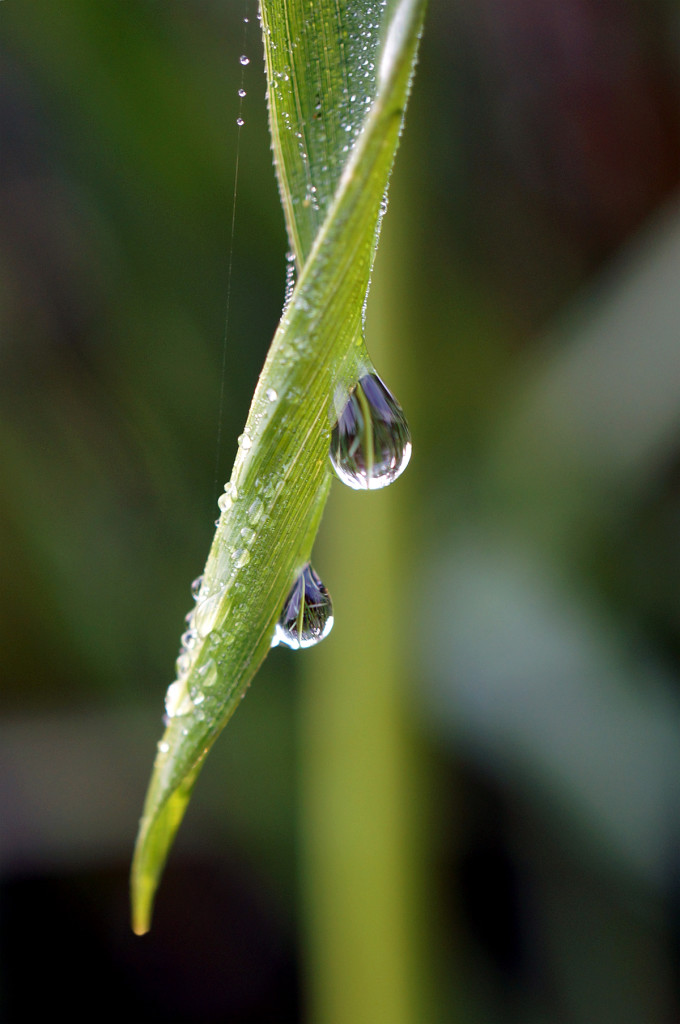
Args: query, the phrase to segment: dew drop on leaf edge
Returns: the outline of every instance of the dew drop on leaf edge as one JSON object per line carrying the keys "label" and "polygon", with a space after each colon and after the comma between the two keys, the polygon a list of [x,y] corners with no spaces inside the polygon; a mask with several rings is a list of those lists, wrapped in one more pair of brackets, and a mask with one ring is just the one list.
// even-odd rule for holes
{"label": "dew drop on leaf edge", "polygon": [[389,485],[401,475],[410,460],[412,446],[409,428],[400,405],[376,373],[364,374],[351,391],[349,397],[332,430],[330,456],[333,469],[340,480],[353,490],[376,490]]}
{"label": "dew drop on leaf edge", "polygon": [[287,598],[277,625],[271,647],[281,644],[296,650],[314,646],[330,633],[334,622],[331,598],[325,586],[311,565],[307,563],[300,573]]}

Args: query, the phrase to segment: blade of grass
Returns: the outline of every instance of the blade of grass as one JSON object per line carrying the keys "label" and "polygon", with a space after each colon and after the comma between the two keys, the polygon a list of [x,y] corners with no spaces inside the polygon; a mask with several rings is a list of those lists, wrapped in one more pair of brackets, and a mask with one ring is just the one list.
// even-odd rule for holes
{"label": "blade of grass", "polygon": [[[232,714],[270,648],[274,628],[289,589],[309,556],[331,483],[328,456],[334,389],[352,381],[382,204],[401,128],[423,15],[424,0],[401,0],[383,8],[381,4],[304,3],[300,0],[273,0],[262,4],[273,143],[287,225],[302,274],[275,335],[255,393],[232,474],[230,490],[207,561],[195,614],[196,631],[183,654],[186,663],[172,693],[173,714],[160,741],[142,817],[132,867],[133,929],[140,934],[148,930],[154,896],[165,860],[206,754]],[[348,61],[348,51],[358,49],[347,28],[356,9],[373,25],[375,82],[360,117],[340,114],[338,98],[364,71]],[[321,96],[320,122],[327,142],[316,151],[305,118]],[[274,97],[279,73],[292,84],[280,103]],[[340,147],[339,130],[351,139]],[[296,106],[286,109],[291,95]]]}

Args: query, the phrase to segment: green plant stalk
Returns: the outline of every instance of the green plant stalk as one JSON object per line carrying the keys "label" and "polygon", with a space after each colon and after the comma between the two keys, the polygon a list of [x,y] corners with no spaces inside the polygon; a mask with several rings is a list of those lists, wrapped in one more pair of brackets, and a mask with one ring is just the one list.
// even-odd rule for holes
{"label": "green plant stalk", "polygon": [[[418,747],[409,700],[411,638],[408,629],[409,586],[422,490],[417,484],[418,465],[397,486],[368,496],[337,487],[331,495],[319,541],[319,557],[332,584],[337,621],[333,643],[321,645],[304,660],[301,714],[301,787],[302,891],[305,920],[306,988],[309,1020],[317,1024],[370,1024],[377,1020],[411,1024],[449,1018],[438,1013],[432,930],[431,856],[427,847],[431,791],[422,751]],[[403,253],[414,250],[407,223],[409,208],[402,193],[383,237],[369,302],[368,329],[377,363],[411,409],[417,399],[419,362],[409,357],[412,291]]]}
{"label": "green plant stalk", "polygon": [[[187,653],[188,669],[179,677],[175,705],[181,712],[171,717],[159,745],[140,825],[132,868],[131,887],[134,929],[139,935],[148,930],[155,893],[167,855],[206,754],[232,714],[269,649],[277,620],[292,583],[310,555],[331,482],[328,456],[335,390],[353,380],[362,338],[363,312],[375,250],[381,207],[401,128],[424,11],[423,0],[402,0],[388,9],[391,17],[383,45],[376,93],[346,164],[335,175],[338,184],[307,254],[309,230],[292,232],[291,224],[313,224],[314,217],[295,218],[293,194],[284,205],[301,275],[276,332],[255,392],[231,478],[234,500],[221,515],[205,569],[199,605],[203,628]],[[292,25],[292,13],[309,9],[297,0],[273,0],[261,5],[268,74],[274,74],[271,33],[277,19]],[[287,192],[284,149],[272,115],[274,148],[282,195]],[[320,202],[307,205],[318,218],[324,213]],[[270,112],[278,107],[273,99],[270,79]]]}

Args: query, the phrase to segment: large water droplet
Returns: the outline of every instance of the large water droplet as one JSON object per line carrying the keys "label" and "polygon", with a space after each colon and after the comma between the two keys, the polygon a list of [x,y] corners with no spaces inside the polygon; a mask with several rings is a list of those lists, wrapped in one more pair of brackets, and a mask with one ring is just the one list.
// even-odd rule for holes
{"label": "large water droplet", "polygon": [[409,428],[400,405],[378,376],[373,372],[362,376],[351,392],[349,398],[332,431],[330,456],[333,467],[340,480],[354,489],[375,490],[389,485],[403,472],[409,461],[412,448]]}
{"label": "large water droplet", "polygon": [[333,625],[332,603],[329,593],[310,563],[306,564],[292,588],[284,605],[271,646],[282,644],[294,649],[311,647],[328,635]]}

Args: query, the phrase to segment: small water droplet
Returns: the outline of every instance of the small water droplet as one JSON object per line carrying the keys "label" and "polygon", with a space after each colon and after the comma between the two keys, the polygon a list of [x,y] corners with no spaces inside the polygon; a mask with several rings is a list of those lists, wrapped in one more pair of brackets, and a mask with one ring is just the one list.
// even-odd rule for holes
{"label": "small water droplet", "polygon": [[191,664],[191,660],[187,652],[183,651],[176,660],[175,665],[176,674],[181,677],[188,672]]}
{"label": "small water droplet", "polygon": [[170,684],[166,692],[165,701],[166,718],[180,717],[189,713],[193,708],[193,703],[186,689],[186,681],[182,681],[178,680]]}
{"label": "small water droplet", "polygon": [[239,127],[243,126],[245,122],[243,118],[241,117],[237,117],[236,122]]}
{"label": "small water droplet", "polygon": [[196,631],[192,628],[184,632],[181,637],[182,646],[187,650],[189,650],[194,647],[197,637]]}
{"label": "small water droplet", "polygon": [[162,754],[168,753],[170,748],[169,744],[165,741],[159,741],[157,745],[158,751]]}
{"label": "small water droplet", "polygon": [[210,596],[198,601],[194,611],[193,624],[199,638],[205,638],[213,629],[217,619],[222,592],[221,590]]}
{"label": "small water droplet", "polygon": [[218,498],[218,506],[222,512],[227,512],[238,499],[238,492],[236,486],[230,481],[225,484],[225,485],[223,494]]}
{"label": "small water droplet", "polygon": [[246,549],[241,548],[233,550],[232,554],[232,558],[234,562],[234,566],[238,569],[243,568],[250,560],[250,552]]}
{"label": "small water droplet", "polygon": [[194,705],[199,705],[203,703],[205,699],[205,693],[199,691],[194,694],[193,701]]}
{"label": "small water droplet", "polygon": [[239,59],[239,61],[242,66],[246,66],[250,64],[250,59],[245,55],[241,55]]}
{"label": "small water droplet", "polygon": [[318,575],[308,562],[294,584],[285,602],[272,642],[272,646],[282,644],[294,649],[301,649],[315,645],[328,635],[333,625],[332,603],[329,593]]}
{"label": "small water droplet", "polygon": [[268,401],[272,403],[276,401],[278,397],[278,393],[277,393],[276,389],[269,387],[266,392],[266,397]]}
{"label": "small water droplet", "polygon": [[203,582],[203,574],[194,579],[191,585],[191,593],[195,601],[197,599]]}
{"label": "small water droplet", "polygon": [[412,448],[409,429],[400,405],[375,373],[364,374],[351,392],[350,396],[332,431],[330,454],[331,462],[339,479],[353,489],[374,490],[390,485],[403,471],[409,462]]}
{"label": "small water droplet", "polygon": [[248,434],[245,432],[238,437],[238,444],[240,448],[246,451],[252,447],[252,440]]}
{"label": "small water droplet", "polygon": [[248,527],[243,527],[240,532],[241,536],[244,540],[247,545],[251,545],[256,537],[256,531]]}
{"label": "small water droplet", "polygon": [[252,525],[256,525],[261,518],[264,510],[263,502],[261,498],[256,498],[252,503],[247,512],[248,518]]}
{"label": "small water droplet", "polygon": [[203,685],[208,687],[213,686],[217,679],[216,664],[213,658],[209,658],[197,671],[197,675],[202,679]]}
{"label": "small water droplet", "polygon": [[239,88],[238,92],[238,96],[241,98],[245,98],[247,94],[246,90],[242,88]]}

